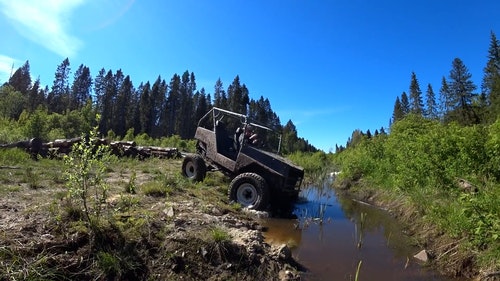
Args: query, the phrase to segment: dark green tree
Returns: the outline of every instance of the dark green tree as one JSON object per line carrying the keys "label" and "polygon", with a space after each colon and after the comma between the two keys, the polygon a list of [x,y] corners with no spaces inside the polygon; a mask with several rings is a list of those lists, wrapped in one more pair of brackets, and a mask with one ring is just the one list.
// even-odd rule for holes
{"label": "dark green tree", "polygon": [[[205,93],[205,89],[203,87],[201,90],[196,92],[194,96],[195,112],[195,116],[194,120],[197,122],[208,112],[211,107],[210,96],[210,95]],[[194,129],[196,128],[193,128],[193,135],[194,133]]]}
{"label": "dark green tree", "polygon": [[26,108],[29,112],[34,112],[38,107],[46,105],[45,104],[45,92],[44,90],[40,88],[40,80],[41,79],[37,78],[28,92],[28,94]]}
{"label": "dark green tree", "polygon": [[500,115],[500,41],[496,37],[495,33],[491,32],[491,39],[487,59],[488,57],[487,63],[484,69],[484,74],[482,82],[482,92],[486,97],[489,102],[490,106],[490,122],[495,121]]}
{"label": "dark green tree", "polygon": [[214,103],[213,101],[214,106],[219,108],[228,109],[228,102],[226,93],[223,87],[223,83],[219,77],[214,87]]}
{"label": "dark green tree", "polygon": [[48,101],[49,112],[62,113],[69,108],[69,96],[70,92],[69,81],[68,82],[70,71],[70,63],[67,57],[56,69],[55,77],[51,91],[49,94],[47,99]]}
{"label": "dark green tree", "polygon": [[140,133],[144,133],[150,135],[151,133],[151,114],[152,110],[151,105],[151,100],[150,96],[151,88],[149,81],[145,84],[141,84],[139,87],[140,94],[139,107]]}
{"label": "dark green tree", "polygon": [[476,114],[473,109],[472,104],[477,95],[474,91],[476,87],[471,79],[472,76],[460,58],[455,58],[452,63],[452,69],[450,70],[448,86],[449,86],[449,97],[447,106],[451,110],[450,115],[451,120],[459,122],[460,124],[467,125],[474,124],[478,122]]}
{"label": "dark green tree", "polygon": [[409,97],[410,105],[410,112],[421,116],[423,115],[423,107],[424,107],[422,99],[422,94],[416,74],[412,71],[411,77]]}
{"label": "dark green tree", "polygon": [[112,71],[108,70],[102,82],[103,83],[104,91],[102,97],[102,109],[99,113],[101,114],[101,118],[99,128],[100,133],[103,135],[107,135],[109,130],[113,130],[113,119],[115,116],[115,111],[114,113],[116,97],[118,88],[121,84],[124,78],[121,70],[118,70],[115,76]]}
{"label": "dark green tree", "polygon": [[180,107],[178,108],[176,120],[175,125],[175,133],[179,135],[185,139],[194,137],[194,132],[193,128],[195,127],[194,114],[194,103],[193,98],[194,94],[194,90],[196,90],[196,84],[194,74],[185,71],[181,77],[180,92],[179,98],[180,102]]}
{"label": "dark green tree", "polygon": [[162,136],[162,130],[160,125],[161,121],[162,111],[164,110],[166,102],[167,86],[165,80],[162,79],[160,75],[152,85],[150,96],[150,106],[151,110],[150,115],[150,126],[151,130],[150,137],[158,138]]}
{"label": "dark green tree", "polygon": [[31,84],[30,65],[28,60],[24,64],[13,73],[8,82],[8,86],[9,84],[15,90],[19,92],[24,95],[28,95],[28,93],[32,86]]}
{"label": "dark green tree", "polygon": [[242,114],[247,115],[247,108],[249,104],[249,93],[245,84],[241,85],[239,76],[237,75],[234,79],[232,83],[228,88],[228,100],[229,110]]}
{"label": "dark green tree", "polygon": [[448,83],[445,78],[446,77],[442,77],[441,85],[439,93],[439,100],[438,115],[441,120],[446,122],[445,118],[448,114],[449,110],[448,104],[451,102],[449,102],[450,96],[450,92],[449,88]]}
{"label": "dark green tree", "polygon": [[410,112],[410,104],[407,93],[405,92],[404,91],[401,95],[401,108],[403,113],[403,117],[409,114]]}
{"label": "dark green tree", "polygon": [[69,109],[72,110],[79,109],[86,105],[87,101],[91,98],[90,94],[92,89],[92,79],[90,69],[82,64],[81,64],[77,70],[74,75],[74,80],[72,85],[70,98],[69,103]]}
{"label": "dark green tree", "polygon": [[133,97],[135,91],[131,80],[129,75],[127,75],[119,86],[113,111],[114,112],[113,125],[113,130],[117,136],[124,137],[128,129],[134,127],[134,123],[133,118],[135,110],[135,105]]}
{"label": "dark green tree", "polygon": [[96,77],[95,76],[94,88],[95,102],[95,106],[97,110],[97,112],[101,112],[103,109],[103,102],[105,90],[105,82],[104,84],[106,73],[106,71],[103,67],[98,73]]}
{"label": "dark green tree", "polygon": [[166,136],[171,136],[177,133],[176,128],[178,114],[178,110],[180,106],[181,100],[180,96],[181,94],[181,78],[178,74],[174,74],[170,81],[168,89],[169,89],[164,112],[164,116],[161,127],[163,128],[163,132],[166,133]]}
{"label": "dark green tree", "polygon": [[427,87],[426,96],[426,103],[425,112],[424,116],[429,119],[438,120],[438,106],[436,100],[435,94],[432,87],[430,83],[429,83]]}
{"label": "dark green tree", "polygon": [[289,120],[283,128],[282,139],[282,149],[281,149],[284,154],[287,154],[298,150],[298,142],[297,131],[296,127],[292,121],[293,120]]}
{"label": "dark green tree", "polygon": [[405,115],[404,110],[399,97],[396,97],[396,100],[394,105],[391,123],[394,123],[404,118]]}

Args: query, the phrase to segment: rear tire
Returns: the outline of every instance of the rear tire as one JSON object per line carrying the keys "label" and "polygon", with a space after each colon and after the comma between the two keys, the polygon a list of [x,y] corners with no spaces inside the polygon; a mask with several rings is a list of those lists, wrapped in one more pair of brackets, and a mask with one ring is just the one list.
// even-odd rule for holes
{"label": "rear tire", "polygon": [[202,182],[206,175],[206,170],[207,170],[205,162],[201,156],[195,154],[191,154],[186,156],[185,157],[182,164],[182,174],[189,179],[200,182],[201,180]]}
{"label": "rear tire", "polygon": [[229,188],[229,200],[238,203],[245,208],[257,210],[263,210],[267,207],[269,200],[269,192],[267,184],[264,178],[257,174],[253,173],[242,173],[234,178],[231,182]]}

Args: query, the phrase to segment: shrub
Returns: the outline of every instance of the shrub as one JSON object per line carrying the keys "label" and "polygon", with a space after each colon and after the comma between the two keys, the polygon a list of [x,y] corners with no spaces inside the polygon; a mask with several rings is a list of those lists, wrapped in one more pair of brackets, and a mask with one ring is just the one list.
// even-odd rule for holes
{"label": "shrub", "polygon": [[104,180],[104,176],[106,169],[106,165],[113,159],[108,146],[100,145],[95,141],[97,133],[97,126],[89,134],[89,138],[82,137],[83,141],[74,144],[72,152],[64,157],[64,162],[66,166],[65,174],[67,179],[67,185],[71,198],[76,199],[83,208],[86,221],[92,227],[98,224],[102,212],[106,206],[105,202],[107,197],[108,186]]}

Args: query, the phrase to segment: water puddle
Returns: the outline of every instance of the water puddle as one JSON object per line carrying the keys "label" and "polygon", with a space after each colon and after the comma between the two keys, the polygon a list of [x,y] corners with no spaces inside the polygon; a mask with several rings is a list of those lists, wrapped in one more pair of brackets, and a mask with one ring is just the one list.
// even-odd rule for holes
{"label": "water puddle", "polygon": [[360,267],[358,280],[366,280],[449,281],[458,279],[448,279],[439,275],[425,267],[413,257],[420,250],[411,246],[410,238],[404,234],[403,230],[394,218],[385,211],[369,205],[346,198],[338,197],[326,182],[322,187],[309,186],[301,192],[301,201],[296,204],[294,214],[299,218],[295,219],[285,219],[269,218],[260,222],[269,229],[264,233],[268,243],[287,244],[292,248],[293,255],[308,271],[302,276],[303,280],[354,280],[359,265]]}

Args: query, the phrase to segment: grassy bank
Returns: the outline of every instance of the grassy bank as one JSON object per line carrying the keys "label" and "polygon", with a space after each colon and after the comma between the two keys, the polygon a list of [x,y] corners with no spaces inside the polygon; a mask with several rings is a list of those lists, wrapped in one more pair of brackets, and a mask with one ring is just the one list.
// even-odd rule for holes
{"label": "grassy bank", "polygon": [[496,272],[500,269],[500,121],[488,126],[461,127],[453,124],[446,125],[416,117],[411,116],[394,124],[389,135],[381,135],[369,139],[365,138],[355,145],[336,155],[334,160],[341,168],[342,187],[360,196],[390,207],[412,230],[423,246],[428,248],[433,254],[433,262],[448,274],[470,277]]}

